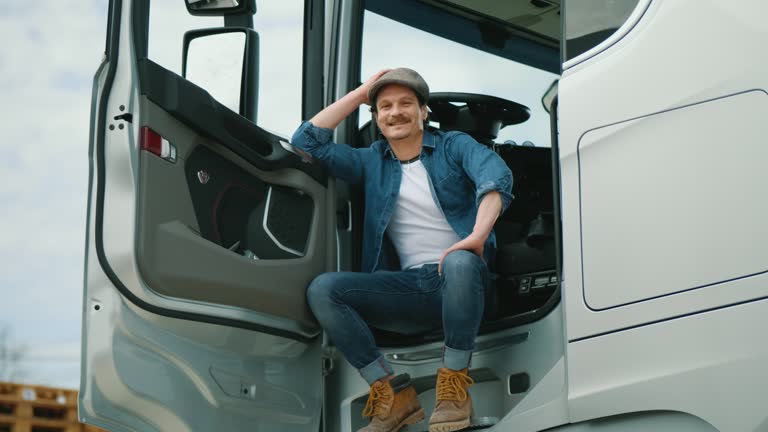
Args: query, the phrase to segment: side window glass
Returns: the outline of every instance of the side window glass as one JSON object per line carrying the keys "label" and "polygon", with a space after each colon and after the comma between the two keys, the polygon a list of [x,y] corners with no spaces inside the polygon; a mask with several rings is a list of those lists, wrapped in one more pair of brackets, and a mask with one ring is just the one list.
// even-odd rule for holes
{"label": "side window glass", "polygon": [[[254,28],[259,37],[258,104],[257,125],[282,135],[289,136],[301,121],[303,56],[303,23],[304,1],[300,0],[257,1],[257,12],[254,16]],[[224,27],[224,17],[200,17],[191,15],[177,1],[151,0],[148,57],[163,67],[181,76],[182,72],[183,37],[186,31],[196,29]],[[222,93],[214,88],[206,88],[214,97]],[[227,101],[218,100],[227,106]]]}
{"label": "side window glass", "polygon": [[571,59],[598,45],[609,37],[625,22],[635,8],[639,0],[571,0],[565,2],[565,40],[564,61]]}
{"label": "side window glass", "polygon": [[304,0],[287,0],[271,1],[257,1],[257,12],[254,18],[254,28],[259,34],[260,43],[258,125],[271,131],[290,137],[301,121],[303,64],[303,38]]}

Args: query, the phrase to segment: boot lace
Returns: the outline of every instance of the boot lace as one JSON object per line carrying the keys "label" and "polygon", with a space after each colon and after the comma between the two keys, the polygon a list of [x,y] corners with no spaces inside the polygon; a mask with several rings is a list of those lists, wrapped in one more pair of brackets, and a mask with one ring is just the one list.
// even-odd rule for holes
{"label": "boot lace", "polygon": [[437,400],[449,400],[462,402],[466,400],[468,395],[466,390],[470,385],[474,384],[474,380],[467,375],[459,371],[448,371],[450,372],[438,374],[437,384],[436,388],[437,392]]}
{"label": "boot lace", "polygon": [[363,411],[363,417],[374,417],[388,414],[393,401],[394,393],[385,382],[377,381],[372,384],[366,405]]}

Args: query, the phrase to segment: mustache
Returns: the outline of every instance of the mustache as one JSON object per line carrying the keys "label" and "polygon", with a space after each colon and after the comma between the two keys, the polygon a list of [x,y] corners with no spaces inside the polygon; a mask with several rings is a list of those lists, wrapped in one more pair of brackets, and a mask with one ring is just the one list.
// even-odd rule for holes
{"label": "mustache", "polygon": [[388,123],[396,123],[406,121],[410,121],[410,117],[406,115],[397,115],[395,116],[390,116],[388,119]]}

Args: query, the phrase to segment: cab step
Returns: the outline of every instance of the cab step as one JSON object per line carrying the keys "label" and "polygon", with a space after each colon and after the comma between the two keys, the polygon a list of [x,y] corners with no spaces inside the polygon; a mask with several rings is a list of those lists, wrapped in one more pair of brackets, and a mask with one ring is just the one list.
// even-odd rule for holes
{"label": "cab step", "polygon": [[[467,428],[461,429],[461,432],[466,431],[472,431],[490,428],[500,421],[498,417],[474,417],[470,419],[470,424]],[[428,420],[426,418],[425,420],[410,426],[406,426],[401,429],[401,432],[429,432]]]}

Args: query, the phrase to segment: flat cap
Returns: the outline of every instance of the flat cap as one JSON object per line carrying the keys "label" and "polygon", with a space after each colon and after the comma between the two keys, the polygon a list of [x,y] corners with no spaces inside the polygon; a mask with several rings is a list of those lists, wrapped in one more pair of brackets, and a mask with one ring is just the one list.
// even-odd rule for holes
{"label": "flat cap", "polygon": [[368,98],[372,105],[375,105],[377,93],[385,86],[392,84],[399,84],[411,88],[419,98],[422,103],[427,103],[429,98],[429,88],[427,84],[420,74],[413,70],[408,68],[398,68],[390,71],[381,76],[371,87],[368,92]]}

